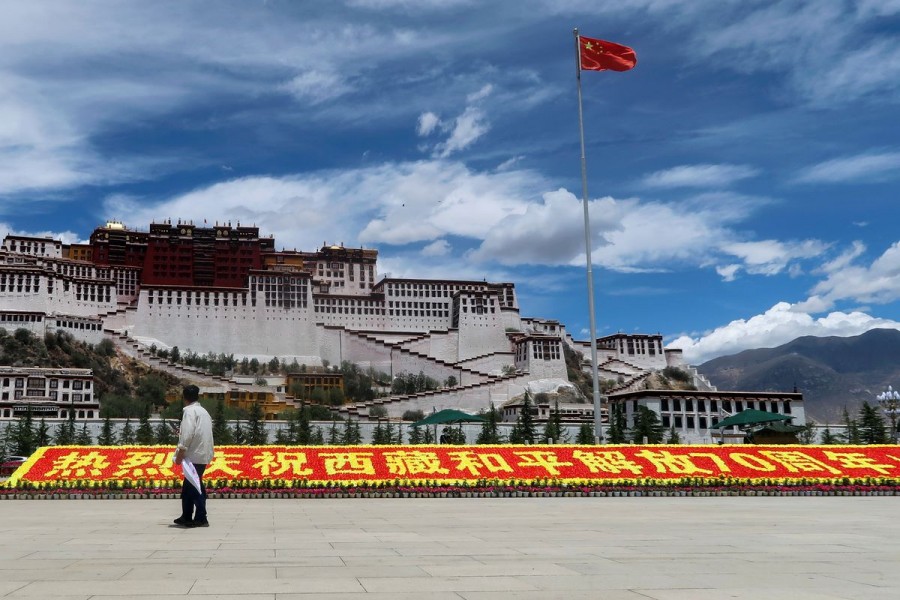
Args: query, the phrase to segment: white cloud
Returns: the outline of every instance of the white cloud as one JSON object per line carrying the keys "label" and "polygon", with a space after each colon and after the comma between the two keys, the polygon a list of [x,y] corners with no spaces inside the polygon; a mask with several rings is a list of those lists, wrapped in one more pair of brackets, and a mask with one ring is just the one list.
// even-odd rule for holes
{"label": "white cloud", "polygon": [[[793,242],[782,242],[775,240],[762,240],[749,242],[732,242],[723,244],[719,247],[724,253],[742,259],[743,263],[742,267],[750,274],[769,275],[775,275],[784,271],[793,260],[817,257],[829,247],[825,244],[816,240],[808,240]],[[734,279],[735,272],[726,270],[727,275],[726,280]]]}
{"label": "white cloud", "polygon": [[862,312],[834,312],[817,319],[786,302],[780,302],[764,313],[747,319],[739,319],[700,336],[683,335],[669,343],[669,347],[682,349],[686,361],[692,364],[700,364],[718,356],[734,354],[747,349],[779,346],[801,336],[854,336],[876,328],[889,328],[900,329],[900,322],[874,317]]}
{"label": "white cloud", "polygon": [[417,135],[421,137],[429,135],[441,124],[440,118],[434,112],[425,112],[420,115],[417,124]]}
{"label": "white cloud", "polygon": [[51,231],[47,230],[31,231],[18,230],[6,223],[0,221],[0,237],[4,237],[8,235],[18,236],[37,237],[41,238],[43,237],[61,241],[65,244],[80,243],[86,242],[80,238],[78,234],[70,231]]}
{"label": "white cloud", "polygon": [[494,87],[492,84],[485,84],[481,89],[476,92],[469,94],[466,99],[467,103],[470,104],[478,102],[486,98],[492,94]]}
{"label": "white cloud", "polygon": [[435,257],[448,255],[451,250],[451,246],[446,240],[440,239],[424,247],[421,252],[422,256],[431,257]]}
{"label": "white cloud", "polygon": [[296,76],[281,86],[283,90],[299,100],[316,104],[339,97],[351,91],[346,76],[332,71],[308,70]]}
{"label": "white cloud", "polygon": [[835,302],[842,300],[852,300],[856,302],[884,304],[900,299],[900,242],[895,242],[868,266],[856,264],[854,259],[862,253],[864,248],[861,243],[856,243],[851,250],[823,267],[826,277],[812,288],[811,295],[819,305],[833,306]]}
{"label": "white cloud", "polygon": [[817,164],[806,169],[797,177],[796,181],[808,183],[839,183],[850,182],[855,183],[896,178],[900,168],[900,152],[888,152],[886,153],[867,153],[854,156],[834,159]]}
{"label": "white cloud", "polygon": [[742,165],[729,165],[701,164],[699,165],[685,165],[649,174],[643,179],[642,184],[649,188],[704,187],[716,187],[727,186],[737,181],[755,176],[759,171],[751,167]]}
{"label": "white cloud", "polygon": [[730,282],[735,280],[737,274],[741,267],[741,264],[730,264],[728,265],[716,266],[716,273],[722,277],[723,281]]}
{"label": "white cloud", "polygon": [[441,158],[445,158],[456,152],[465,149],[489,131],[490,125],[484,112],[478,108],[469,105],[461,115],[454,120],[449,138],[444,142],[436,146],[436,154]]}

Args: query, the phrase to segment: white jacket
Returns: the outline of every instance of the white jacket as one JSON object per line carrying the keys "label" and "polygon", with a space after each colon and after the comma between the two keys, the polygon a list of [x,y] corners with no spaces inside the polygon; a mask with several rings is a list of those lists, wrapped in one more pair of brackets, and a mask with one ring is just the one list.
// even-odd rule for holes
{"label": "white jacket", "polygon": [[212,460],[214,451],[212,427],[212,420],[208,412],[203,408],[199,402],[194,402],[183,408],[183,412],[177,448],[185,450],[184,459],[196,464],[208,464]]}

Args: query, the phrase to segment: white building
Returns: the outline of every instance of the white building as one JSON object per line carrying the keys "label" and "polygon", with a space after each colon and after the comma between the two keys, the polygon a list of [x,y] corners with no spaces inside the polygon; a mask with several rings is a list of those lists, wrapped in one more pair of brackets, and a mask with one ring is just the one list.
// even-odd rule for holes
{"label": "white building", "polygon": [[23,417],[30,411],[33,418],[57,418],[68,419],[72,413],[74,420],[96,419],[100,417],[100,404],[94,396],[94,383],[91,369],[79,369],[35,368],[0,366],[0,419],[11,419]]}

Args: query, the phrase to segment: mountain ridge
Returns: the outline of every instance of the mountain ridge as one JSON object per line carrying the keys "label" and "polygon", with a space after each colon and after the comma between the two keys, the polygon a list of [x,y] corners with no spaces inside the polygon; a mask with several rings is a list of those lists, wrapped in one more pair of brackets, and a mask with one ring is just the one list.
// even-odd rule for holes
{"label": "mountain ridge", "polygon": [[888,386],[900,384],[900,362],[895,357],[900,356],[900,331],[893,329],[874,329],[860,335],[848,337],[830,336],[826,337],[804,336],[773,348],[748,349],[736,354],[715,358],[700,365],[696,368],[720,389],[744,391],[791,391],[795,388],[803,394],[808,417],[821,422],[839,422],[844,406],[853,415],[864,401],[874,404],[876,395]]}

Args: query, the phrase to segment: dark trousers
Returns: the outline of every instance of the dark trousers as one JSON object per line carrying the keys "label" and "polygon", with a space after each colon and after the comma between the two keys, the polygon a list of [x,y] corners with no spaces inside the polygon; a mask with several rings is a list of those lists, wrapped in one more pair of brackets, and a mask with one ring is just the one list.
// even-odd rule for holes
{"label": "dark trousers", "polygon": [[206,500],[207,497],[205,485],[203,481],[203,474],[207,465],[205,464],[193,464],[200,478],[202,493],[198,491],[186,478],[184,481],[181,495],[182,511],[182,518],[190,520],[193,513],[193,520],[200,521],[207,521]]}

